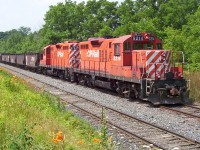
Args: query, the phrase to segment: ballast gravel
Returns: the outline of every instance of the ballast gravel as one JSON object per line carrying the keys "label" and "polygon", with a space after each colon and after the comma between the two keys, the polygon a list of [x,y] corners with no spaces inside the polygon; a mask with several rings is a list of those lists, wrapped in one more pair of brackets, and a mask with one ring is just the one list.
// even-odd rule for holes
{"label": "ballast gravel", "polygon": [[102,92],[97,89],[94,89],[82,86],[76,84],[46,76],[31,72],[10,66],[0,63],[0,66],[7,68],[9,68],[16,71],[20,71],[22,73],[31,77],[32,78],[36,78],[39,80],[57,87],[63,89],[63,90],[79,96],[96,102],[102,105],[104,105],[112,108],[127,114],[138,118],[145,121],[159,126],[176,133],[193,140],[200,142],[200,120],[193,118],[188,118],[187,116],[183,115],[178,115],[174,112],[168,111],[170,110],[165,110],[151,106],[150,103],[146,103],[139,101],[131,101],[127,99],[116,96]]}

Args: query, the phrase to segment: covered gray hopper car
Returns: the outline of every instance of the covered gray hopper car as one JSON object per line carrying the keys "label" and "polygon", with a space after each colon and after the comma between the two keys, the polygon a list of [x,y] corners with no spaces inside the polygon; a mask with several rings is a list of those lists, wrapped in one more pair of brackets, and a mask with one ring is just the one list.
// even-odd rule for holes
{"label": "covered gray hopper car", "polygon": [[16,54],[10,54],[10,63],[12,64],[16,64]]}
{"label": "covered gray hopper car", "polygon": [[39,65],[40,58],[40,54],[38,53],[29,53],[25,54],[25,57],[26,67],[31,68],[37,68]]}
{"label": "covered gray hopper car", "polygon": [[26,63],[25,62],[25,54],[17,54],[16,57],[16,64],[19,66],[24,67]]}
{"label": "covered gray hopper car", "polygon": [[4,62],[9,63],[10,61],[10,54],[2,54],[2,62]]}

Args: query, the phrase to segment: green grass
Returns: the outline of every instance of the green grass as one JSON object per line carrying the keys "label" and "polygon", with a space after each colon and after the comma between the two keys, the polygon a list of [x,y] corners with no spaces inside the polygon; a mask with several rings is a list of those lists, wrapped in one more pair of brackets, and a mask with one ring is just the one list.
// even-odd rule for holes
{"label": "green grass", "polygon": [[[12,150],[21,149],[78,149],[76,150],[83,149],[112,149],[109,139],[104,133],[103,136],[96,131],[88,124],[76,117],[72,113],[64,111],[64,106],[60,102],[59,98],[53,97],[46,93],[42,93],[35,90],[25,81],[14,76],[1,68],[0,69],[0,149],[14,149]],[[105,133],[105,124],[102,132]],[[59,133],[60,130],[63,133]],[[105,139],[109,141],[105,142]]]}

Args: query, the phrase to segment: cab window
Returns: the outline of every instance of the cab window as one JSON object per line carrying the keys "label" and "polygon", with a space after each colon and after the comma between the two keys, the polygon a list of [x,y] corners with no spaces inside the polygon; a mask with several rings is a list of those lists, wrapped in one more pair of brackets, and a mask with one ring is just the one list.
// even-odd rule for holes
{"label": "cab window", "polygon": [[133,50],[139,50],[143,49],[143,45],[140,43],[134,43],[133,46]]}
{"label": "cab window", "polygon": [[157,51],[158,50],[162,49],[162,44],[161,43],[157,43],[156,46]]}
{"label": "cab window", "polygon": [[152,43],[145,43],[144,45],[144,49],[153,49],[154,48]]}
{"label": "cab window", "polygon": [[120,56],[120,45],[118,44],[114,44],[114,56]]}
{"label": "cab window", "polygon": [[125,52],[129,52],[131,49],[130,42],[124,42],[124,50]]}

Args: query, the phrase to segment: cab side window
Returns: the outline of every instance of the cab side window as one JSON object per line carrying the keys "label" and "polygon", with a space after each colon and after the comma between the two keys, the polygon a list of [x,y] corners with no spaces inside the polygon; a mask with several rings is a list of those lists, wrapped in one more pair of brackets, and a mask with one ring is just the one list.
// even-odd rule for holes
{"label": "cab side window", "polygon": [[136,43],[134,44],[133,45],[133,50],[139,50],[143,49],[143,45],[140,43]]}
{"label": "cab side window", "polygon": [[126,52],[130,52],[131,50],[130,42],[124,42],[124,51]]}
{"label": "cab side window", "polygon": [[156,46],[157,51],[158,50],[162,49],[162,44],[161,43],[157,43]]}
{"label": "cab side window", "polygon": [[120,44],[114,44],[114,56],[120,56]]}
{"label": "cab side window", "polygon": [[154,47],[152,43],[145,43],[144,45],[144,49],[154,49]]}

